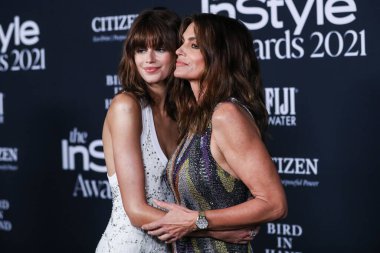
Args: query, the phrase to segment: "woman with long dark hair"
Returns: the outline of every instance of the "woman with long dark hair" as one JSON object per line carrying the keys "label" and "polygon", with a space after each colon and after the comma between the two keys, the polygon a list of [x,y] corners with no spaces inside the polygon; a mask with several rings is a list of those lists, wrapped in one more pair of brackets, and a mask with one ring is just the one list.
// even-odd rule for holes
{"label": "woman with long dark hair", "polygon": [[263,99],[260,73],[250,33],[242,23],[234,19],[211,14],[198,14],[184,20],[181,27],[182,44],[176,52],[178,56],[174,76],[185,80],[184,84],[173,88],[173,94],[177,103],[179,131],[182,141],[167,166],[167,177],[178,205],[157,201],[158,205],[169,210],[168,214],[159,220],[143,226],[152,235],[156,235],[159,239],[169,242],[176,241],[176,252],[252,252],[251,244],[228,243],[210,238],[201,238],[183,237],[194,231],[219,231],[249,227],[285,217],[287,213],[287,204],[284,191],[279,176],[263,141],[267,124],[267,114]]}
{"label": "woman with long dark hair", "polygon": [[112,192],[113,204],[112,213],[107,227],[97,247],[96,252],[170,252],[168,245],[147,234],[140,228],[142,224],[158,219],[165,214],[162,210],[152,207],[152,198],[173,202],[172,193],[163,179],[163,172],[167,163],[167,159],[174,151],[177,145],[178,132],[175,120],[175,106],[170,97],[170,91],[176,81],[173,75],[175,64],[175,50],[178,45],[177,35],[180,22],[180,18],[174,13],[167,10],[149,10],[141,13],[134,22],[125,41],[123,53],[119,69],[119,77],[124,90],[114,97],[106,116],[104,123],[102,136],[108,177]]}

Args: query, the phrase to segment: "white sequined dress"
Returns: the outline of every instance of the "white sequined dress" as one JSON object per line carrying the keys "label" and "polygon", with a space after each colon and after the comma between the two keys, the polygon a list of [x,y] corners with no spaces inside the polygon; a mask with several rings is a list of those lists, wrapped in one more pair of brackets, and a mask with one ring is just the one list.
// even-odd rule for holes
{"label": "white sequined dress", "polygon": [[[123,206],[117,179],[116,174],[108,178],[112,192],[112,201],[113,205],[112,210],[111,217],[104,233],[96,249],[96,253],[103,253],[107,252],[118,253],[153,253],[171,252],[168,246],[155,238],[149,235],[139,228],[133,226],[125,212]],[[152,110],[150,106],[147,106],[142,109],[142,122],[143,128],[141,138],[143,161],[145,172],[145,190],[147,201],[151,206],[153,198],[170,202],[174,202],[174,198],[170,189],[164,179],[165,171],[165,167],[167,163],[167,159],[160,147],[157,137],[154,125]]]}

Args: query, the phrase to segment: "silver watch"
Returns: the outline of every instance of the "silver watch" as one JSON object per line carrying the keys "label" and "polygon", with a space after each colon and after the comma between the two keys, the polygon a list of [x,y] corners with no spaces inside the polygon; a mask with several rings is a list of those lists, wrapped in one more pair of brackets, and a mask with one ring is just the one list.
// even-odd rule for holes
{"label": "silver watch", "polygon": [[206,218],[205,213],[204,211],[199,211],[198,217],[195,223],[198,230],[204,230],[208,228],[208,222]]}

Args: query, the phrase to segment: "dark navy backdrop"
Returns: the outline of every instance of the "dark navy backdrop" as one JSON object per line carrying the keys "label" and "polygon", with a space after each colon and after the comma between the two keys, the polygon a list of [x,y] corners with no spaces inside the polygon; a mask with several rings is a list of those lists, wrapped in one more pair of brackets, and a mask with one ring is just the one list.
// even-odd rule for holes
{"label": "dark navy backdrop", "polygon": [[116,76],[122,43],[134,18],[141,10],[157,6],[168,7],[183,16],[202,11],[229,15],[244,21],[252,32],[262,70],[270,122],[268,146],[286,189],[289,205],[289,216],[283,221],[263,225],[255,244],[255,252],[268,253],[301,252],[308,253],[331,252],[380,252],[378,191],[379,164],[378,149],[380,70],[378,61],[380,54],[379,15],[380,5],[373,1],[343,0],[260,0],[215,1],[209,0],[187,1],[93,1],[86,3],[75,1],[4,1],[0,3],[0,252],[93,252],[109,218],[111,207],[111,196],[105,172],[101,141],[101,129],[106,110],[114,93],[120,88]]}

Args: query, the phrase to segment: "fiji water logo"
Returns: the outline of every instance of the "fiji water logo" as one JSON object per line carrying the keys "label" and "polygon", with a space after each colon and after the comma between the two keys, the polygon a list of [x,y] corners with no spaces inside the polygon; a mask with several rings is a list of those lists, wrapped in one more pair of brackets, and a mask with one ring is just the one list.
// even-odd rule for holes
{"label": "fiji water logo", "polygon": [[265,98],[266,108],[268,112],[269,116],[269,124],[276,126],[296,126],[296,95],[299,91],[294,87],[276,87],[272,88],[265,88]]}

